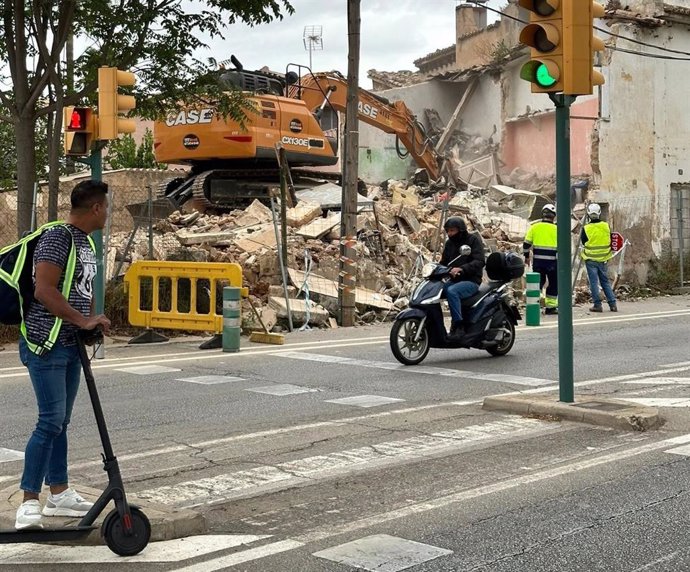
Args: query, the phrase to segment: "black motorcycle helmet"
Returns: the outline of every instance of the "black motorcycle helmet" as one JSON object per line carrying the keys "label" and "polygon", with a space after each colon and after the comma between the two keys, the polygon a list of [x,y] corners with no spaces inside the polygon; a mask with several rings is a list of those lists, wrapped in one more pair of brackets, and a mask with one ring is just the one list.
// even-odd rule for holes
{"label": "black motorcycle helmet", "polygon": [[455,216],[452,216],[447,219],[444,224],[444,230],[446,231],[450,228],[456,228],[460,233],[467,232],[467,227],[465,222],[463,218]]}

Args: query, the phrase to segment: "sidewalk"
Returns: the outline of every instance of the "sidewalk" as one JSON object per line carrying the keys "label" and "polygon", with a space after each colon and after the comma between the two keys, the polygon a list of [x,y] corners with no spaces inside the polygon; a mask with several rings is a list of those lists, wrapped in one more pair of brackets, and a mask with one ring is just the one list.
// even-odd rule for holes
{"label": "sidewalk", "polygon": [[[151,541],[169,540],[207,533],[205,518],[201,514],[191,510],[180,510],[142,500],[137,499],[135,495],[128,495],[128,502],[141,508],[150,521],[152,529]],[[14,529],[15,516],[23,495],[18,484],[0,491],[0,530],[10,530]],[[95,524],[97,528],[86,537],[80,540],[80,544],[103,544],[100,533],[100,526],[110,511],[114,509],[112,501],[99,517]],[[43,517],[43,527],[58,528],[77,525],[79,518]],[[78,491],[83,497],[93,503],[102,491],[82,486],[77,486]],[[42,495],[42,505],[47,491]]]}

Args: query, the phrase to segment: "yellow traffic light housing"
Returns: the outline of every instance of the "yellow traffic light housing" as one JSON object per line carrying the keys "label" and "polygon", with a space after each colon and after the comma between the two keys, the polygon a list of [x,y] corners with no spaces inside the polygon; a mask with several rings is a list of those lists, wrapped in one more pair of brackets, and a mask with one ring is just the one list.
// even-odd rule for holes
{"label": "yellow traffic light housing", "polygon": [[135,121],[120,116],[136,107],[136,99],[130,95],[123,95],[118,93],[120,86],[133,86],[136,82],[136,78],[133,73],[120,70],[113,67],[101,67],[98,71],[98,104],[99,126],[99,139],[104,140],[117,139],[120,133],[131,133],[135,131],[136,127]]}
{"label": "yellow traffic light housing", "polygon": [[530,12],[530,22],[521,32],[519,39],[521,43],[531,48],[530,61],[521,67],[520,77],[532,83],[532,93],[554,93],[562,91],[564,86],[563,77],[564,61],[563,4],[569,0],[519,0],[519,5]]}
{"label": "yellow traffic light housing", "polygon": [[594,35],[594,19],[604,16],[605,11],[603,6],[591,0],[566,0],[564,4],[564,28],[565,38],[564,59],[565,73],[563,93],[567,95],[584,95],[593,93],[594,86],[605,84],[604,76],[599,72],[593,69],[594,63],[594,53],[604,49],[604,42]]}
{"label": "yellow traffic light housing", "polygon": [[68,156],[88,156],[91,151],[91,146],[94,139],[97,135],[97,122],[92,108],[86,107],[69,106],[63,109],[64,153]]}

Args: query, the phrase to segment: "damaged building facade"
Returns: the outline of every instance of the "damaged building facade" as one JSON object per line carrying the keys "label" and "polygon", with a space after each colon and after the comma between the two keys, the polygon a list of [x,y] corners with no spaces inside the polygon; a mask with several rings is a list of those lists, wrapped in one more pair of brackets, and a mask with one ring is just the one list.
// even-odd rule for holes
{"label": "damaged building facade", "polygon": [[[632,282],[646,283],[650,261],[667,253],[679,254],[683,235],[685,253],[690,245],[690,179],[687,136],[690,118],[686,111],[683,66],[690,53],[690,0],[631,0],[623,4],[612,0],[606,7],[606,15],[596,24],[607,47],[600,63],[607,82],[591,96],[579,97],[571,108],[571,173],[574,181],[586,181],[589,189],[587,198],[604,203],[612,226],[632,242],[626,261],[626,271]],[[513,0],[502,10],[507,16],[487,26],[487,8],[469,3],[456,6],[456,49],[443,48],[416,61],[420,82],[412,85],[400,85],[378,92],[389,99],[403,99],[434,134],[433,115],[457,138],[446,150],[458,164],[469,165],[483,154],[493,157],[498,182],[552,196],[555,190],[555,109],[547,95],[531,93],[530,84],[519,77],[521,66],[528,60],[528,51],[517,40],[523,24],[530,16]],[[360,139],[360,175],[373,182],[394,175],[402,177],[410,170],[409,162],[398,158],[393,137],[362,125]],[[386,76],[381,72],[371,74],[376,86],[386,87]]]}

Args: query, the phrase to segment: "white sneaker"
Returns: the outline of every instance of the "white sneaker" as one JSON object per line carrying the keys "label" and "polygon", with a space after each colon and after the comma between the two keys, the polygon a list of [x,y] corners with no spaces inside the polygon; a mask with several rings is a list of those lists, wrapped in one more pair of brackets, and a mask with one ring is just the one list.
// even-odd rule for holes
{"label": "white sneaker", "polygon": [[15,529],[18,530],[28,528],[43,528],[41,521],[41,512],[40,501],[32,499],[22,503],[18,509],[16,514]]}
{"label": "white sneaker", "polygon": [[42,514],[46,516],[81,517],[85,516],[94,504],[83,499],[74,489],[70,488],[56,496],[50,494],[43,509]]}

